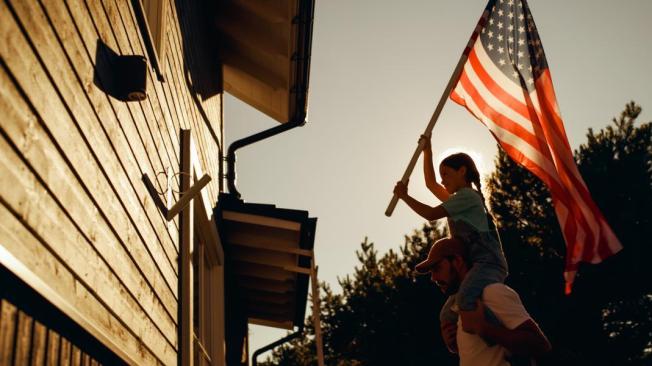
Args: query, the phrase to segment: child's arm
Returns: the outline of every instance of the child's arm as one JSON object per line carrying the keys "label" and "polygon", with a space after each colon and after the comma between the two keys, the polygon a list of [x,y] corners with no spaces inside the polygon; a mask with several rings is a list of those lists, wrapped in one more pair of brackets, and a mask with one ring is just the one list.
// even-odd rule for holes
{"label": "child's arm", "polygon": [[418,201],[409,195],[407,191],[407,186],[400,181],[396,185],[394,189],[394,193],[401,199],[405,201],[411,209],[424,218],[430,221],[439,219],[448,216],[446,211],[441,205],[434,207],[429,206]]}
{"label": "child's arm", "polygon": [[442,202],[446,201],[450,195],[443,186],[437,182],[433,164],[432,151],[430,139],[430,136],[422,135],[421,138],[425,141],[424,145],[423,154],[423,164],[425,183],[427,188]]}

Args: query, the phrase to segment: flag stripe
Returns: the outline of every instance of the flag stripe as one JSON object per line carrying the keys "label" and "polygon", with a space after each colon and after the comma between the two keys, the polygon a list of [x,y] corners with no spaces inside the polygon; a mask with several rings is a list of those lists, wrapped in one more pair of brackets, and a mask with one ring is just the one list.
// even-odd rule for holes
{"label": "flag stripe", "polygon": [[[594,243],[597,232],[597,225],[590,211],[587,209],[586,204],[571,186],[571,192],[577,202],[582,212],[574,212],[574,216],[580,215],[579,219],[584,231],[588,237],[587,240]],[[469,68],[465,68],[464,72],[461,76],[459,85],[465,89],[467,93],[466,95],[470,97],[474,100],[476,105],[483,105],[479,108],[484,110],[486,115],[487,109],[490,109],[485,101],[481,99],[476,91],[473,87],[475,85],[470,85],[468,77],[474,73]],[[492,119],[502,127],[509,127],[501,114],[491,109],[490,118],[484,117],[483,120]],[[532,138],[521,133],[517,130],[511,129],[513,133],[527,141],[535,149],[539,147],[539,144],[533,143]],[[502,104],[501,111],[505,111],[510,110],[508,105]],[[483,70],[481,64],[476,64],[474,70]],[[554,177],[559,176],[553,172],[554,168],[547,171]],[[491,79],[487,73],[486,76],[482,81]],[[476,44],[475,49],[481,48],[481,44]],[[473,63],[473,59],[470,56],[470,63]],[[485,85],[480,83],[478,79],[478,85]],[[563,186],[568,186],[567,181]],[[548,150],[544,149],[541,152]],[[494,90],[498,89],[497,86]],[[559,181],[558,177],[556,180]]]}
{"label": "flag stripe", "polygon": [[580,261],[596,263],[622,249],[621,245],[594,201],[576,165],[559,110],[547,63],[535,25],[525,0],[499,1],[491,0],[487,7],[480,25],[481,30],[476,29],[465,52],[468,57],[450,98],[465,107],[488,128],[509,156],[541,179],[550,191],[558,220],[567,246],[565,277],[569,290]]}

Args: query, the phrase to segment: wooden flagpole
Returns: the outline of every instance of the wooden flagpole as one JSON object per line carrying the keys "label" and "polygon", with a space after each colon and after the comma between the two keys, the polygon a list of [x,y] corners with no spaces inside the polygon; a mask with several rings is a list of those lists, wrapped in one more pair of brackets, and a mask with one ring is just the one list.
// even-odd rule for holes
{"label": "wooden flagpole", "polygon": [[[450,79],[428,124],[423,134],[429,138],[434,127],[447,100],[452,90],[455,86],[457,82],[471,50],[474,45],[477,38],[489,15],[488,9],[485,9],[482,16],[477,24],[471,37]],[[421,139],[401,179],[402,183],[406,184],[412,172],[420,154],[424,147],[425,141]],[[398,201],[398,196],[394,195],[393,196],[385,212],[385,216],[391,216]]]}

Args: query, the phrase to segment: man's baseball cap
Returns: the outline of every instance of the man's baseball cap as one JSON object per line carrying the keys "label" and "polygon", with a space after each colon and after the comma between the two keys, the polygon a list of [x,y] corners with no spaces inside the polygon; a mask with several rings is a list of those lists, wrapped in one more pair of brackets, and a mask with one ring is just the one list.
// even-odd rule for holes
{"label": "man's baseball cap", "polygon": [[434,265],[444,258],[455,255],[458,255],[464,258],[466,249],[465,245],[459,240],[452,237],[441,239],[434,243],[430,249],[427,259],[419,263],[415,267],[415,271],[420,274],[427,274]]}

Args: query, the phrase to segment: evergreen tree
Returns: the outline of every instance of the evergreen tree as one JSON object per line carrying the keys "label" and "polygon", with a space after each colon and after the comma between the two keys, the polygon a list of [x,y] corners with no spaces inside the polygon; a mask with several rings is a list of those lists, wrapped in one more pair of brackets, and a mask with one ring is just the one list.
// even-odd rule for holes
{"label": "evergreen tree", "polygon": [[550,364],[622,364],[649,361],[651,356],[652,322],[649,313],[641,312],[650,308],[650,283],[641,279],[650,278],[652,266],[645,265],[651,254],[650,248],[652,195],[651,174],[652,153],[651,124],[647,122],[636,127],[635,120],[642,109],[632,102],[628,104],[619,118],[612,121],[614,125],[598,131],[589,130],[586,141],[575,154],[579,169],[594,199],[624,246],[624,250],[598,265],[582,265],[579,269],[573,292],[569,298],[561,295],[563,281],[561,277],[565,247],[547,188],[538,179],[515,163],[501,150],[496,160],[496,169],[489,180],[490,204],[497,219],[510,269],[507,283],[518,291],[531,312],[551,339],[557,353]]}
{"label": "evergreen tree", "polygon": [[[342,290],[341,294],[334,294],[327,285],[321,283],[322,333],[326,365],[421,365],[426,364],[457,365],[457,358],[445,349],[439,328],[439,311],[445,298],[427,276],[415,276],[413,269],[416,264],[425,258],[430,247],[434,241],[444,236],[443,230],[427,225],[405,238],[405,242],[398,252],[391,250],[380,257],[373,244],[365,239],[357,253],[359,264],[352,274],[339,280]],[[304,337],[274,351],[271,359],[265,365],[316,365],[314,339]],[[309,318],[306,324],[306,332],[314,336],[314,329]]]}

